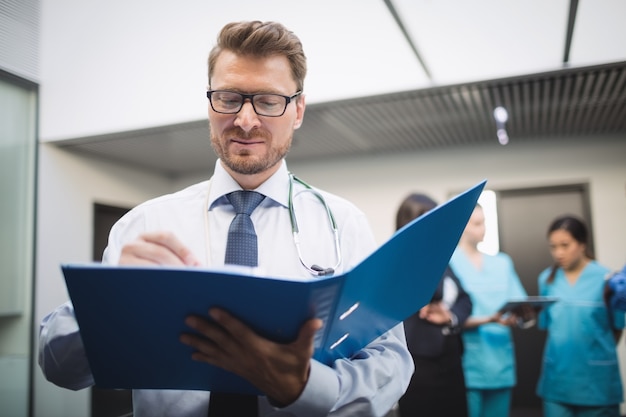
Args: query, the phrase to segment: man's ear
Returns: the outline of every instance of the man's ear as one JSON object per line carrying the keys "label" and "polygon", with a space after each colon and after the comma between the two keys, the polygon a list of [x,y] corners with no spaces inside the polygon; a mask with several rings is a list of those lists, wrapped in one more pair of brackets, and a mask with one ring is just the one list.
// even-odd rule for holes
{"label": "man's ear", "polygon": [[301,94],[301,96],[297,98],[296,106],[297,112],[297,116],[294,122],[293,128],[295,130],[301,127],[303,120],[305,110],[306,106],[305,96]]}

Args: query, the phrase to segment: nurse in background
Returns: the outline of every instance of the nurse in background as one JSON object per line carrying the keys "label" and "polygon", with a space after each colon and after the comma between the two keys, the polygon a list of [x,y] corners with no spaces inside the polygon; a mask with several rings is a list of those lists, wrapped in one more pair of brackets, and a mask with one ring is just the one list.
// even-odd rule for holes
{"label": "nurse in background", "polygon": [[549,248],[555,263],[541,273],[538,279],[540,295],[558,297],[558,301],[539,314],[539,327],[548,330],[544,351],[543,366],[536,393],[543,399],[544,417],[620,417],[619,405],[624,399],[616,349],[616,343],[625,324],[623,311],[609,311],[604,294],[609,269],[596,262],[588,250],[588,233],[586,225],[578,218],[571,216],[563,216],[554,220],[548,230]]}
{"label": "nurse in background", "polygon": [[[406,393],[400,398],[398,405],[401,417],[467,417],[466,390],[462,365],[463,344],[460,332],[472,309],[471,299],[449,267],[447,267],[429,303],[404,321],[404,326],[407,344],[415,365],[415,370]],[[411,193],[401,202],[396,215],[396,231],[414,219],[435,208],[438,204],[425,194]]]}
{"label": "nurse in background", "polygon": [[451,259],[450,265],[465,289],[470,295],[473,305],[472,314],[465,323],[463,333],[464,348],[463,365],[467,390],[469,417],[508,417],[510,412],[512,389],[516,383],[516,367],[513,340],[510,326],[518,324],[518,317],[513,314],[504,316],[497,311],[511,298],[525,298],[527,294],[520,281],[510,257],[503,253],[488,255],[480,252],[477,245],[485,239],[485,219],[482,207],[477,205],[460,239],[459,244]]}

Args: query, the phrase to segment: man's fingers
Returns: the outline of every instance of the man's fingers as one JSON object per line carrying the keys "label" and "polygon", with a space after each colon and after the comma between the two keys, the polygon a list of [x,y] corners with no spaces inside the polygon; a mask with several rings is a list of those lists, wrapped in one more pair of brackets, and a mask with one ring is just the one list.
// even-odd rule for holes
{"label": "man's fingers", "polygon": [[184,265],[192,266],[196,266],[200,264],[188,247],[183,244],[172,232],[153,232],[142,235],[142,238],[147,242],[163,246],[168,249],[182,261]]}
{"label": "man's fingers", "polygon": [[169,232],[149,232],[139,236],[139,238],[125,245],[122,249],[119,263],[122,265],[143,265],[148,264],[185,266],[199,266],[200,264],[191,251],[173,234]]}
{"label": "man's fingers", "polygon": [[167,248],[158,244],[150,243],[140,239],[126,244],[122,249],[119,262],[122,265],[139,265],[143,264],[158,265],[175,265],[180,266],[184,265],[181,259]]}
{"label": "man's fingers", "polygon": [[[226,311],[218,308],[211,308],[208,313],[214,321],[221,326],[224,330],[230,334],[233,339],[241,343],[245,343],[249,338],[257,336],[249,327]],[[318,330],[322,328],[323,324],[321,319],[314,318],[305,322],[300,329],[297,340],[292,344],[299,345],[306,350],[312,349],[314,337]]]}
{"label": "man's fingers", "polygon": [[316,334],[318,330],[322,328],[323,324],[322,320],[317,318],[308,320],[300,329],[298,338],[296,344],[301,345],[304,351],[313,349],[313,341]]}

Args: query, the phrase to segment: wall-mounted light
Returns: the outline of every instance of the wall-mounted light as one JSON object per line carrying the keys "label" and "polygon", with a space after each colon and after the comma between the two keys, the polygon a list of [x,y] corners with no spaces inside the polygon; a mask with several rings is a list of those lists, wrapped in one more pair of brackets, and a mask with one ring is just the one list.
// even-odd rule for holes
{"label": "wall-mounted light", "polygon": [[506,130],[506,123],[508,120],[508,112],[503,106],[499,106],[494,109],[493,114],[494,118],[496,122],[496,133],[498,140],[501,145],[505,145],[509,143],[509,138],[508,134]]}

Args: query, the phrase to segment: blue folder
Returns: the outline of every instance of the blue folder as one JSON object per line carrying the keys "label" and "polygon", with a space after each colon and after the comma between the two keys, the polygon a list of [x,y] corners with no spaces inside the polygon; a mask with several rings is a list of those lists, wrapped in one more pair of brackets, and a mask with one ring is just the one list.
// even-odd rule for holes
{"label": "blue folder", "polygon": [[296,339],[300,326],[308,319],[319,316],[324,324],[315,337],[315,359],[330,366],[334,361],[349,358],[369,343],[416,312],[429,301],[445,269],[484,186],[483,181],[406,225],[356,267],[343,274],[307,281],[257,276],[200,268],[109,266],[98,264],[63,264],[62,268],[96,386],[114,389],[168,389],[201,390],[262,394],[257,388],[242,378],[218,367],[191,360],[192,348],[179,342],[180,333],[192,331],[183,323],[186,316],[193,314],[205,316],[211,306],[223,307],[245,322],[259,334],[275,341],[287,343]]}

